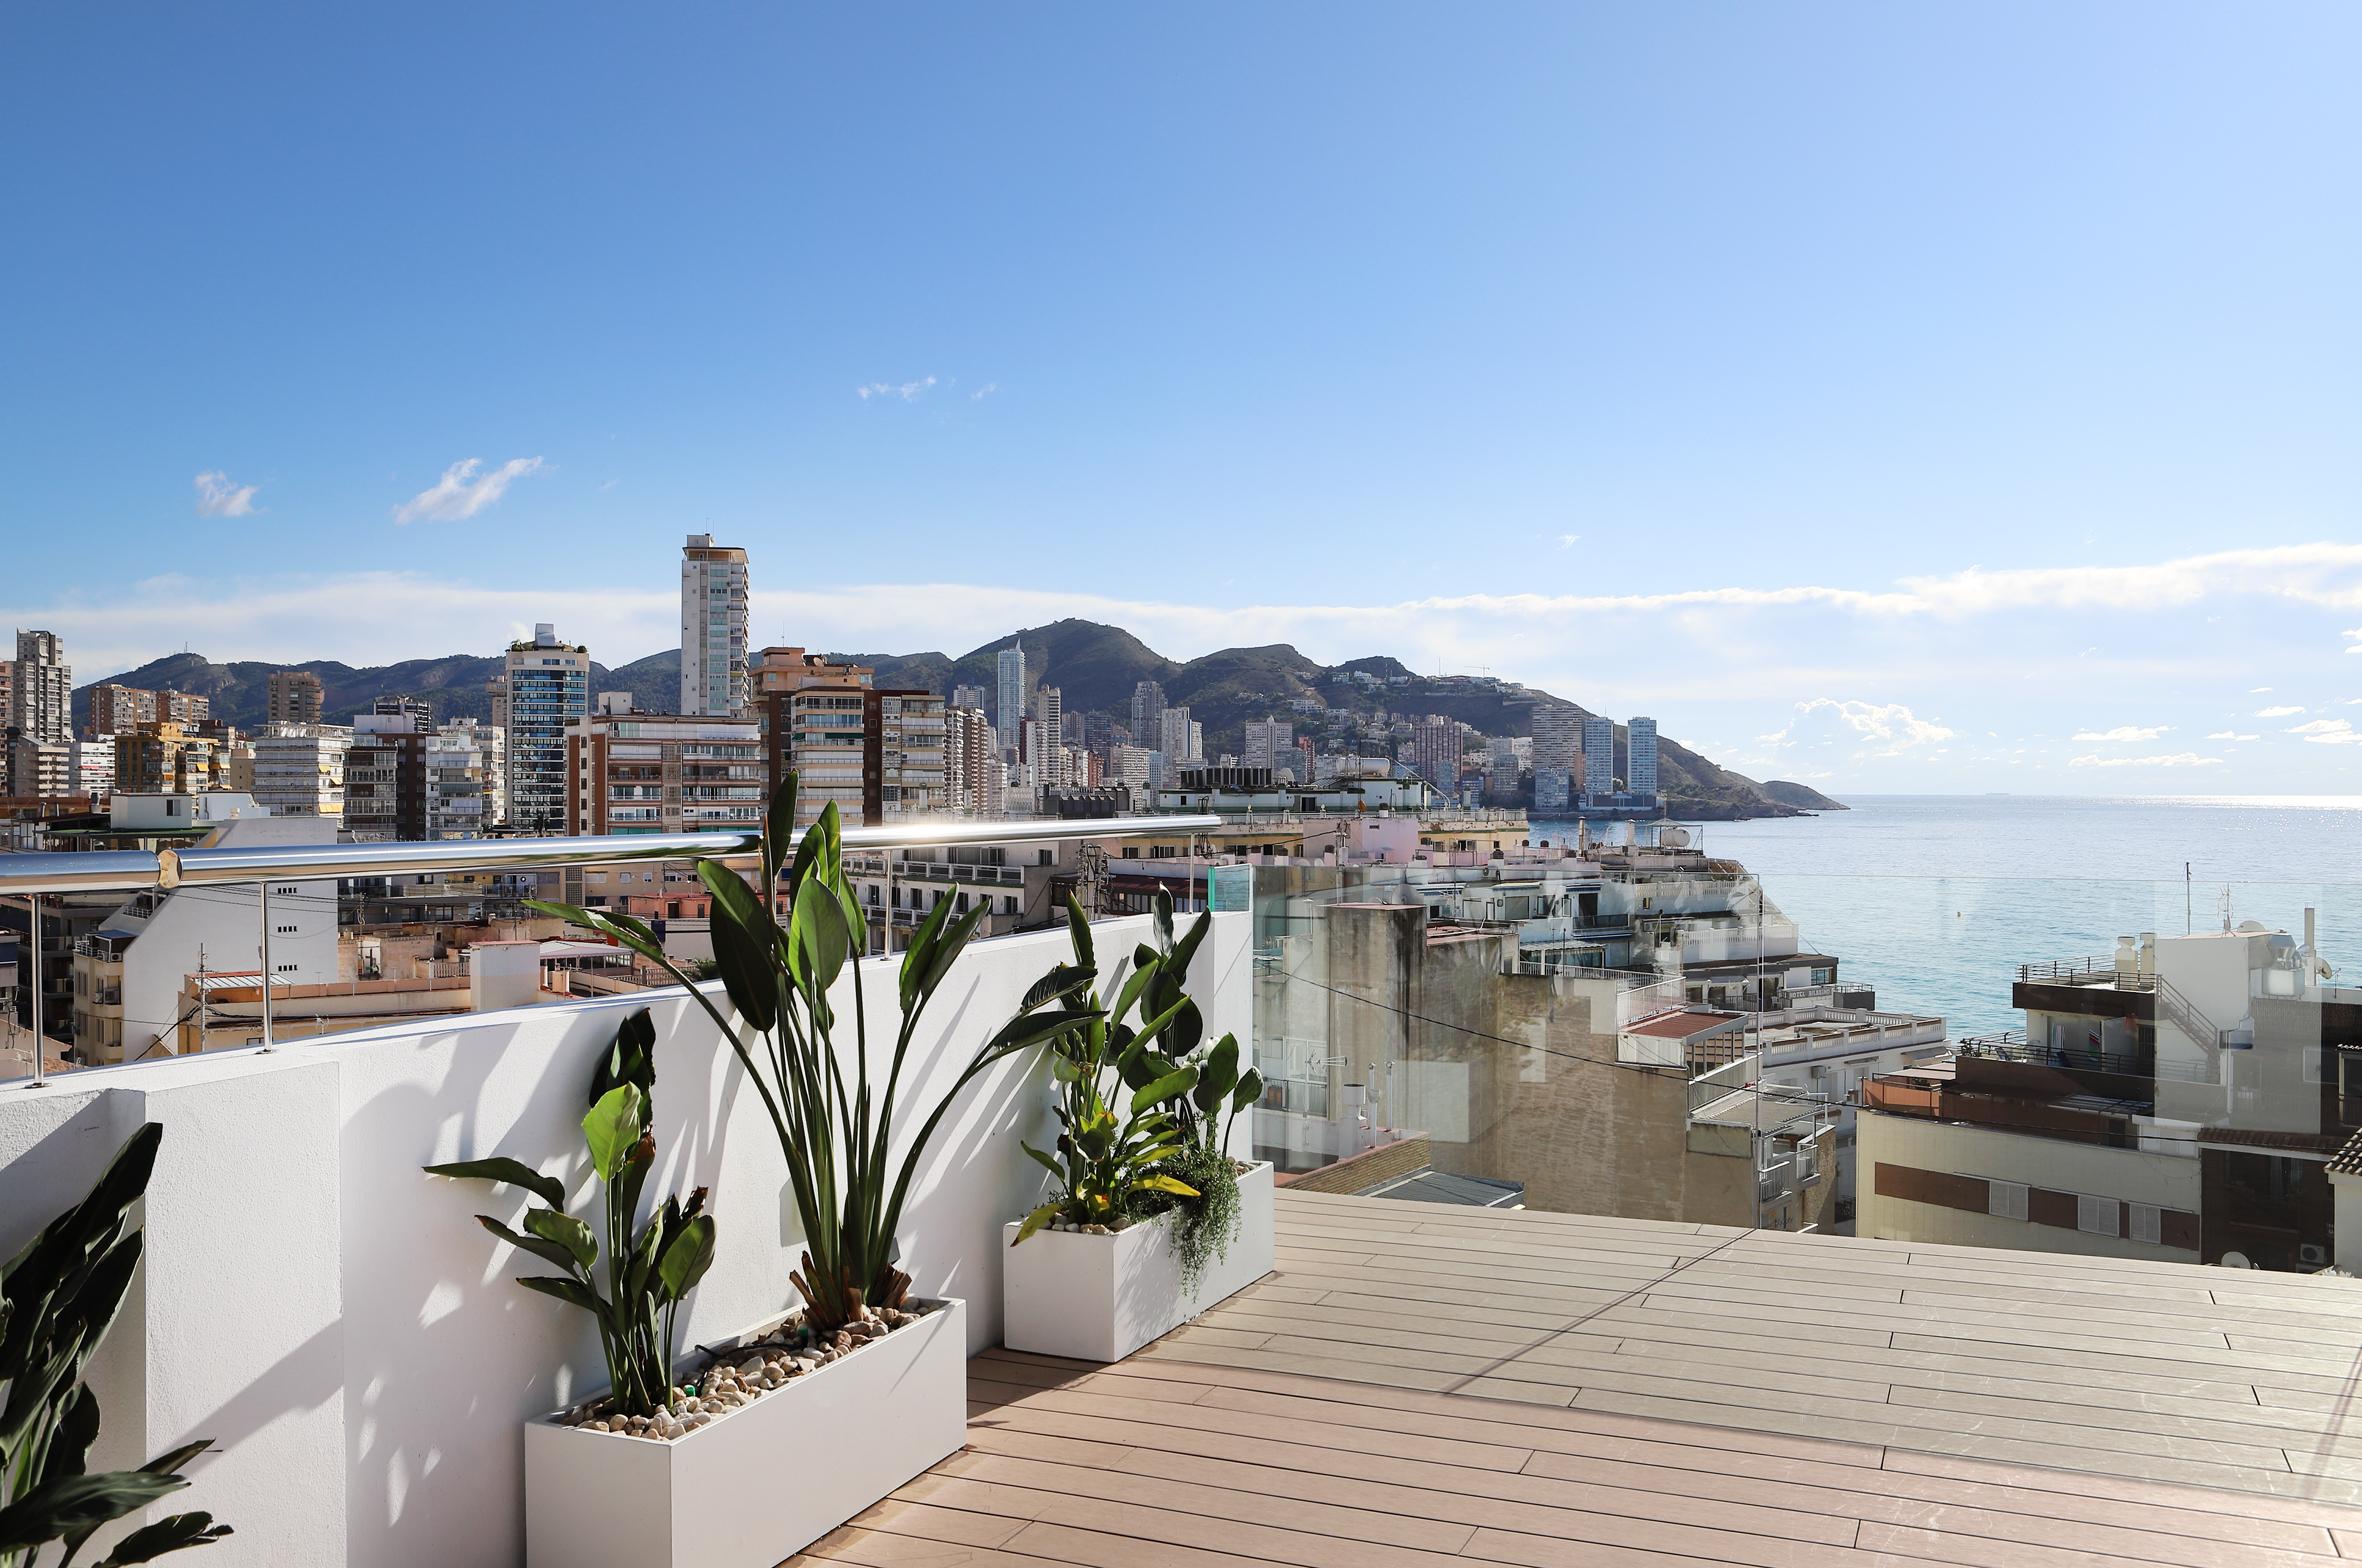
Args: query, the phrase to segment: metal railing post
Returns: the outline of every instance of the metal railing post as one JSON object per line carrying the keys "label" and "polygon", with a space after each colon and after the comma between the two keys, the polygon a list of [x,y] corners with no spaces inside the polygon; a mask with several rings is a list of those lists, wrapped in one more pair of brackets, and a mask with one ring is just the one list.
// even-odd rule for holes
{"label": "metal railing post", "polygon": [[30,968],[32,986],[31,1005],[32,1045],[32,1086],[41,1087],[44,1082],[44,1008],[42,950],[39,895],[30,895],[27,901],[29,914]]}
{"label": "metal railing post", "polygon": [[275,1050],[271,988],[273,976],[273,965],[271,937],[270,884],[267,878],[260,884],[260,944],[262,1051],[269,1052]]}

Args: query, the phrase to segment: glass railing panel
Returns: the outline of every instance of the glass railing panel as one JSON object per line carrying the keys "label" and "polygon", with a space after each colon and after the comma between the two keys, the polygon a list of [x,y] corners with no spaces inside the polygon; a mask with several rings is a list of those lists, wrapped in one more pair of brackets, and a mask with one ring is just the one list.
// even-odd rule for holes
{"label": "glass railing panel", "polygon": [[2188,877],[1842,875],[1783,861],[1775,849],[1762,872],[1721,855],[1616,855],[1591,865],[1538,854],[1472,863],[1256,868],[1256,1058],[1268,1082],[1255,1142],[1303,1190],[1700,1224],[2299,1270],[2326,1268],[2337,1257],[2331,1161],[2362,1126],[2362,876],[2243,879],[2194,858]]}

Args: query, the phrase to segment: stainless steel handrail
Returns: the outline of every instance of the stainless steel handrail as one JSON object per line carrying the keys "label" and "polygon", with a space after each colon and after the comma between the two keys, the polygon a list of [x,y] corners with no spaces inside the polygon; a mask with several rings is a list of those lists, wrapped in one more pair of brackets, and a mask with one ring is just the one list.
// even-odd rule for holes
{"label": "stainless steel handrail", "polygon": [[[759,834],[733,831],[666,834],[201,847],[178,850],[0,854],[0,897],[85,892],[130,892],[270,880],[303,880],[550,868],[658,860],[749,860],[759,852]],[[841,836],[846,850],[1090,841],[1206,831],[1221,826],[1222,818],[1208,814],[1066,820],[917,819],[878,826],[845,828]]]}

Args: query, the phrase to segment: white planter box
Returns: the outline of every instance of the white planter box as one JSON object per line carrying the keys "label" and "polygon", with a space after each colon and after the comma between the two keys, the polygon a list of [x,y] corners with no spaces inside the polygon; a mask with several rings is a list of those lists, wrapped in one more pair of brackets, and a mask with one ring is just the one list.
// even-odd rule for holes
{"label": "white planter box", "polygon": [[1268,1274],[1275,1265],[1273,1166],[1263,1161],[1239,1175],[1240,1223],[1226,1255],[1207,1264],[1194,1297],[1184,1298],[1169,1214],[1109,1235],[1043,1230],[1012,1247],[1019,1224],[1011,1222],[1003,1228],[1004,1341],[1010,1349],[1104,1363],[1119,1360]]}
{"label": "white planter box", "polygon": [[966,1408],[964,1303],[953,1298],[906,1326],[672,1442],[563,1427],[552,1417],[528,1423],[525,1432],[527,1562],[530,1568],[668,1568],[772,1568],[964,1445]]}

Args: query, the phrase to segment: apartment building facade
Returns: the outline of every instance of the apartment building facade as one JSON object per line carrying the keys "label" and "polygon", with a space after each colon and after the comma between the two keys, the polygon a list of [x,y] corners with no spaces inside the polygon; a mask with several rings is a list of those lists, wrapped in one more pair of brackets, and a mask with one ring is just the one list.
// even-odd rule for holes
{"label": "apartment building facade", "polygon": [[747,710],[751,702],[748,557],[745,549],[717,546],[710,534],[689,535],[684,545],[681,572],[681,637],[680,711],[681,715],[733,717]]}
{"label": "apartment building facade", "polygon": [[345,765],[354,735],[353,727],[321,724],[271,724],[253,738],[253,797],[276,816],[331,819],[322,836],[333,839],[341,826],[345,804]]}
{"label": "apartment building facade", "polygon": [[511,644],[506,653],[503,674],[493,688],[494,721],[504,730],[505,748],[507,823],[527,831],[556,832],[567,819],[570,808],[567,755],[570,726],[589,714],[591,662],[586,646],[562,643],[551,623],[538,623],[532,639]]}
{"label": "apartment building facade", "polygon": [[269,675],[266,686],[266,721],[271,724],[296,725],[319,725],[325,720],[325,690],[321,678],[310,670],[276,670]]}
{"label": "apartment building facade", "polygon": [[627,710],[595,712],[577,721],[568,735],[569,834],[635,834],[760,829],[769,793],[761,726],[751,718],[633,713]]}

